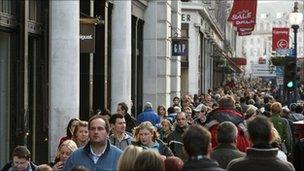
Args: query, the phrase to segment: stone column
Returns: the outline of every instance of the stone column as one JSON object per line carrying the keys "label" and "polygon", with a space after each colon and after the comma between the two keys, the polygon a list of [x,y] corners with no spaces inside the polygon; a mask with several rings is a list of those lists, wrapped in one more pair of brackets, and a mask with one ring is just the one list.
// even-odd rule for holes
{"label": "stone column", "polygon": [[[194,21],[189,24],[189,52],[188,59],[189,63],[188,72],[188,92],[192,95],[198,93],[198,77],[199,73],[198,68],[198,63],[200,44],[200,38],[198,30],[198,28],[194,26],[195,21]],[[193,20],[193,16],[192,14],[192,18]]]}
{"label": "stone column", "polygon": [[116,113],[116,108],[118,103],[123,102],[127,103],[130,108],[131,96],[131,44],[132,46],[131,39],[131,8],[132,2],[128,0],[124,1],[120,0],[114,0],[114,4],[112,14],[112,31],[111,54],[111,111]]}
{"label": "stone column", "polygon": [[[180,97],[181,95],[181,57],[179,56],[172,56],[171,54],[171,84],[170,101],[170,105],[172,105],[172,101],[175,96]],[[174,36],[180,37],[181,35],[181,1],[177,0],[175,1],[171,1],[172,9],[171,23],[172,25],[172,33],[171,37],[176,37]]]}
{"label": "stone column", "polygon": [[171,1],[160,0],[156,1],[149,1],[148,6],[145,12],[144,40],[144,59],[143,88],[144,92],[143,97],[143,102],[150,101],[153,105],[156,110],[156,106],[162,104],[168,107],[170,103],[170,88],[171,90],[170,79],[171,65],[170,61],[171,53],[171,43],[170,39],[171,31]]}
{"label": "stone column", "polygon": [[79,117],[80,79],[80,72],[79,39],[79,1],[50,1],[50,19],[49,52],[50,81],[49,88],[50,105],[49,126],[49,151],[50,159],[53,160],[57,149],[60,138],[66,134],[65,129],[70,119],[75,117]]}

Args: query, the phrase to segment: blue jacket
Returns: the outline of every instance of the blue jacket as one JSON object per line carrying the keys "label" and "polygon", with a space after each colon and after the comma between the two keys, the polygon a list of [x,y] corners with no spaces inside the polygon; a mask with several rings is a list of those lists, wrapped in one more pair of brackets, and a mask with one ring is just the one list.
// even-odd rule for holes
{"label": "blue jacket", "polygon": [[160,118],[156,112],[151,108],[146,108],[144,111],[137,116],[137,121],[140,123],[147,121],[150,121],[153,125],[154,127],[155,125],[160,123]]}
{"label": "blue jacket", "polygon": [[68,171],[74,167],[79,166],[83,166],[87,168],[88,170],[93,171],[112,171],[117,170],[117,163],[120,156],[122,152],[121,150],[111,144],[109,140],[108,139],[106,149],[104,153],[98,160],[96,164],[94,162],[92,154],[90,148],[90,142],[84,147],[79,149],[72,153],[66,162],[64,166],[63,171]]}

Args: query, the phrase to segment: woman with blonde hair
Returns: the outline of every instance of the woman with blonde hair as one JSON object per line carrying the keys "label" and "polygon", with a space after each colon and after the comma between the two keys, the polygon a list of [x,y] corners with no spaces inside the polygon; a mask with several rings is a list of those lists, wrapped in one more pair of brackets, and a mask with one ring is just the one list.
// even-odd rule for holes
{"label": "woman with blonde hair", "polygon": [[73,151],[74,152],[77,148],[77,147],[76,143],[72,140],[67,140],[63,142],[58,149],[56,158],[55,163],[52,168],[54,171],[58,171],[63,169],[63,166],[66,161]]}
{"label": "woman with blonde hair", "polygon": [[142,147],[144,149],[152,149],[158,152],[162,155],[167,156],[172,156],[173,154],[171,150],[164,144],[164,142],[157,138],[159,137],[158,132],[157,132],[155,127],[153,126],[151,122],[147,121],[146,122],[142,122],[139,126],[135,127],[133,133],[135,141],[133,144],[134,145]]}
{"label": "woman with blonde hair", "polygon": [[133,171],[134,169],[134,167],[135,161],[138,155],[142,152],[142,148],[133,145],[129,145],[123,152],[118,161],[117,170],[120,171]]}
{"label": "woman with blonde hair", "polygon": [[164,171],[165,169],[164,161],[161,155],[153,150],[149,149],[149,150],[144,151],[139,154],[134,163],[134,170],[139,171]]}

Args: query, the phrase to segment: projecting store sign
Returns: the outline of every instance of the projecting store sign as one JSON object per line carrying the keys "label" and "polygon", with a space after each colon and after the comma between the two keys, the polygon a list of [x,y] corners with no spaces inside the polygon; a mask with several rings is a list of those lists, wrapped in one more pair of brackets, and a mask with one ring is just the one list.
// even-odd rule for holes
{"label": "projecting store sign", "polygon": [[80,37],[79,35],[80,43],[80,52],[83,53],[95,53],[95,24],[91,23],[81,23],[80,26]]}
{"label": "projecting store sign", "polygon": [[172,39],[172,56],[188,56],[188,39]]}

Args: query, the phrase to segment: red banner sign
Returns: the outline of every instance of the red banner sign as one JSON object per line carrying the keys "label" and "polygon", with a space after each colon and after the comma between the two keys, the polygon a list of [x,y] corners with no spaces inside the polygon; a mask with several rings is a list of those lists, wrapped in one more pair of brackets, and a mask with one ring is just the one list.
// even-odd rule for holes
{"label": "red banner sign", "polygon": [[233,6],[227,21],[231,21],[236,28],[237,26],[238,34],[240,36],[250,35],[253,30],[256,22],[256,14],[257,4],[257,0],[234,0]]}
{"label": "red banner sign", "polygon": [[278,49],[288,49],[289,47],[289,28],[273,28],[272,31],[272,51],[276,51]]}

